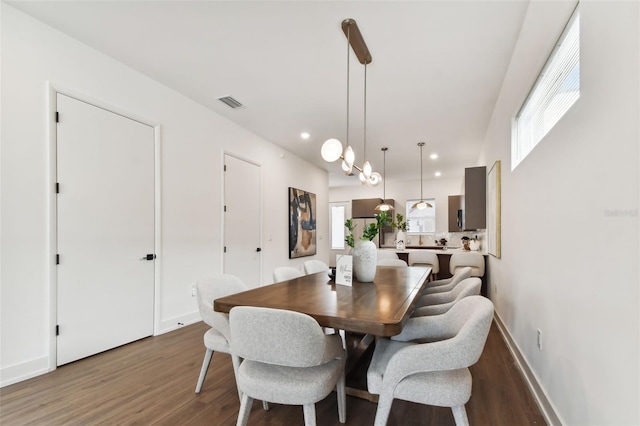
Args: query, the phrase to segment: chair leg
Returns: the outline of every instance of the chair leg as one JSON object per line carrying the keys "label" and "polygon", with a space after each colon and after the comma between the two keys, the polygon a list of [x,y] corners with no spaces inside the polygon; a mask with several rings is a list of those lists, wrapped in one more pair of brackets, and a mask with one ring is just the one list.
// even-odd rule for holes
{"label": "chair leg", "polygon": [[381,394],[379,398],[378,404],[375,417],[374,426],[385,426],[387,423],[389,415],[393,401],[393,394]]}
{"label": "chair leg", "polygon": [[249,397],[246,393],[243,393],[242,399],[237,422],[237,426],[246,426],[247,424],[251,409],[253,402],[253,398]]}
{"label": "chair leg", "polygon": [[206,349],[206,350],[203,362],[198,380],[196,388],[195,393],[200,393],[207,371],[211,361],[212,356],[214,351],[210,349]]}
{"label": "chair leg", "polygon": [[346,397],[345,382],[345,378],[344,374],[342,374],[336,386],[337,390],[337,399],[338,405],[339,423],[346,423]]}
{"label": "chair leg", "polygon": [[264,412],[265,411],[269,411],[269,406],[268,402],[263,400],[262,403]]}
{"label": "chair leg", "polygon": [[316,426],[316,422],[315,403],[310,403],[312,404],[307,404],[303,405],[303,409],[304,415],[305,426]]}
{"label": "chair leg", "polygon": [[452,407],[452,411],[454,416],[456,426],[469,426],[469,423],[465,407],[463,404],[462,406],[460,406]]}

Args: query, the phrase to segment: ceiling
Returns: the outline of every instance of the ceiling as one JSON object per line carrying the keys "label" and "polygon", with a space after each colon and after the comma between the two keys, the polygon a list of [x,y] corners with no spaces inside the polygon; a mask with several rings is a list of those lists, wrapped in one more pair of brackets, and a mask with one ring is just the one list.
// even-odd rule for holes
{"label": "ceiling", "polygon": [[[338,163],[325,163],[319,155],[323,141],[333,137],[345,142],[347,135],[347,41],[340,27],[343,18],[355,19],[374,60],[367,68],[366,156],[375,170],[383,172],[382,147],[387,146],[386,173],[388,182],[414,180],[420,178],[420,141],[426,142],[424,154],[424,179],[433,179],[434,171],[441,171],[442,178],[462,176],[464,167],[476,165],[481,146],[529,1],[122,1],[45,1],[7,2],[19,9],[168,86],[256,134],[329,171],[330,186],[358,185],[358,178],[344,176]],[[356,153],[356,164],[363,164],[364,69],[351,50],[349,140]],[[229,95],[245,105],[233,110],[216,98]],[[311,134],[307,141],[299,137],[303,130]],[[428,157],[434,152],[440,157],[435,161]]]}

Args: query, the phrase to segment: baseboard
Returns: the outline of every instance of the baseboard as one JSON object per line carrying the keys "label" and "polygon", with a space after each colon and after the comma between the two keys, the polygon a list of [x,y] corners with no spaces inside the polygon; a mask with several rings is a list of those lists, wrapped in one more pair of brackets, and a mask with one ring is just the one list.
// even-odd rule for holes
{"label": "baseboard", "polygon": [[512,338],[499,315],[495,313],[494,318],[497,326],[505,341],[508,348],[515,360],[526,382],[536,401],[547,424],[553,426],[559,426],[563,424],[539,383],[536,377]]}
{"label": "baseboard", "polygon": [[202,320],[200,315],[198,311],[196,311],[191,313],[171,318],[161,321],[160,326],[160,330],[155,334],[158,335],[163,334],[177,329],[184,326],[192,324],[198,322]]}
{"label": "baseboard", "polygon": [[38,376],[49,372],[49,357],[47,356],[42,357],[6,367],[0,369],[0,387],[4,387],[10,385]]}

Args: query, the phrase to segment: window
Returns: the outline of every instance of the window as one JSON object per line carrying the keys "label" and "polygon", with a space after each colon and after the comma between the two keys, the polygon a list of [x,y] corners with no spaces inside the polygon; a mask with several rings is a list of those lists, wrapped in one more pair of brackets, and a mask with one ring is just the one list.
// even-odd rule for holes
{"label": "window", "polygon": [[331,244],[331,249],[336,250],[345,250],[345,228],[344,224],[346,219],[346,203],[330,203],[330,212]]}
{"label": "window", "polygon": [[423,200],[432,206],[425,209],[412,208],[411,206],[421,200],[407,200],[406,204],[407,220],[407,234],[435,234],[436,230],[435,212],[436,208],[435,198],[425,199]]}
{"label": "window", "polygon": [[579,98],[580,94],[580,48],[579,13],[576,9],[527,98],[514,120],[512,136],[512,171],[526,157],[536,145],[551,129]]}

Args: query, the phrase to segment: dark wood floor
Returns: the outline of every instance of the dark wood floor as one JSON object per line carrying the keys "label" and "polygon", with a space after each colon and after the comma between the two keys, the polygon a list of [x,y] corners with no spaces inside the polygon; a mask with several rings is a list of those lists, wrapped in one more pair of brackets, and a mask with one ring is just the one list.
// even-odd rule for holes
{"label": "dark wood floor", "polygon": [[[233,425],[236,421],[239,405],[230,358],[227,354],[215,354],[201,393],[195,395],[194,390],[204,353],[202,337],[207,328],[202,322],[166,334],[146,339],[60,367],[54,372],[0,389],[0,423],[4,426],[29,425]],[[472,367],[473,395],[466,408],[471,425],[513,426],[518,425],[545,425],[544,420],[494,323],[483,354],[478,363]],[[388,425],[455,425],[449,408],[426,406],[395,400]],[[273,405],[270,411],[263,411],[260,403],[255,402],[249,421],[249,425],[299,425],[303,423],[302,407]],[[359,398],[347,396],[347,425],[372,425],[377,404]],[[318,425],[339,425],[335,397],[334,392],[316,405]]]}

